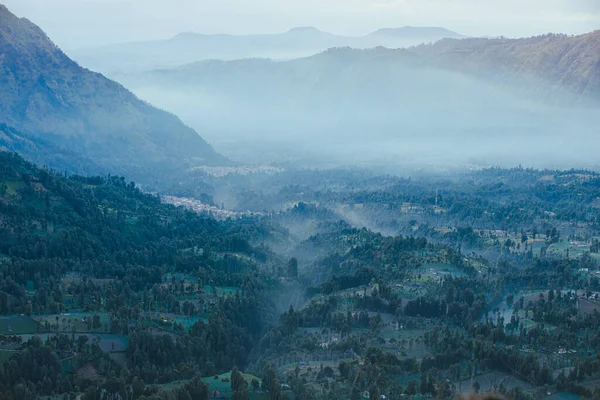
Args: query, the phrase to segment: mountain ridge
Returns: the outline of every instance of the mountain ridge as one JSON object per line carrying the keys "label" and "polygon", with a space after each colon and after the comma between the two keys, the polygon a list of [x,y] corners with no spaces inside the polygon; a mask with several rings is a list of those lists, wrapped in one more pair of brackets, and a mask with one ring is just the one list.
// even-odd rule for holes
{"label": "mountain ridge", "polygon": [[[144,170],[152,170],[161,167],[180,171],[190,165],[227,163],[226,159],[215,152],[213,148],[192,129],[185,125],[174,115],[153,107],[140,99],[121,85],[108,79],[102,75],[83,68],[64,54],[39,27],[26,19],[15,17],[5,6],[0,13],[0,95],[4,100],[0,105],[0,121],[17,130],[93,160],[107,172],[127,173],[144,182]],[[52,164],[52,158],[37,161]]]}
{"label": "mountain ridge", "polygon": [[95,46],[85,49],[100,49],[133,44],[142,44],[159,42],[163,42],[176,39],[202,37],[200,38],[213,37],[244,38],[247,37],[259,37],[278,36],[301,33],[320,34],[333,37],[353,39],[367,38],[367,37],[378,34],[389,34],[409,32],[414,33],[422,33],[446,35],[449,38],[467,38],[470,37],[442,27],[431,27],[405,26],[394,28],[381,28],[363,35],[341,35],[322,30],[313,26],[296,26],[285,31],[277,33],[232,34],[228,33],[205,33],[193,31],[184,31],[167,38],[154,40],[149,40],[122,42],[111,45]]}
{"label": "mountain ridge", "polygon": [[600,101],[600,29],[586,34],[573,36],[550,34],[520,39],[510,39],[502,38],[496,39],[468,38],[463,40],[445,39],[434,44],[418,46],[412,51],[432,61],[437,65],[498,81],[507,77],[517,76],[547,83],[557,90],[567,89],[579,96],[589,97]]}
{"label": "mountain ridge", "polygon": [[[494,162],[519,162],[521,156],[543,161],[549,154],[578,154],[578,159],[593,159],[589,152],[598,135],[590,128],[598,125],[597,109],[600,104],[598,73],[600,58],[595,34],[581,37],[534,38],[518,40],[487,40],[481,39],[447,40],[430,45],[407,49],[389,49],[381,47],[372,49],[333,48],[314,56],[284,61],[253,59],[229,61],[206,61],[172,69],[158,70],[116,77],[141,96],[183,116],[191,124],[203,127],[207,136],[226,153],[237,159],[256,160],[252,155],[269,146],[281,145],[272,160],[279,160],[279,153],[299,158],[308,152],[315,159],[371,163],[390,155],[387,164],[408,159],[421,150],[433,162],[455,163],[454,154],[495,155]],[[248,132],[257,132],[251,143],[248,139]],[[319,143],[326,151],[314,149],[313,143]],[[537,65],[546,66],[536,73]]]}
{"label": "mountain ridge", "polygon": [[342,47],[350,47],[364,49],[382,46],[393,48],[404,48],[440,40],[446,37],[462,38],[464,36],[443,28],[422,28],[409,27],[410,34],[402,34],[402,28],[387,35],[384,30],[378,34],[372,33],[361,36],[345,36],[329,33],[310,26],[293,28],[283,33],[256,34],[248,35],[207,34],[188,32],[178,34],[168,39],[153,41],[123,43],[111,46],[105,46],[75,51],[72,55],[78,62],[92,69],[106,73],[139,71],[174,67],[208,59],[218,59],[229,60],[245,58],[269,58],[283,60],[310,56],[331,48]]}
{"label": "mountain ridge", "polygon": [[426,27],[404,26],[405,27],[391,28],[382,28],[375,31],[367,35],[368,36],[385,35],[389,36],[398,35],[412,35],[416,36],[421,35],[436,35],[444,37],[453,38],[466,38],[467,36],[461,34],[442,27]]}
{"label": "mountain ridge", "polygon": [[490,39],[485,38],[443,39],[433,44],[425,44],[408,49],[390,49],[383,47],[368,49],[357,49],[346,47],[331,48],[312,56],[280,61],[267,59],[253,58],[234,60],[205,60],[172,68],[159,69],[139,74],[121,74],[116,77],[130,83],[138,75],[152,75],[157,72],[164,77],[182,72],[199,73],[202,69],[219,67],[224,70],[231,70],[244,67],[253,68],[260,66],[283,66],[287,64],[307,65],[344,60],[355,61],[377,59],[381,62],[396,63],[400,62],[409,65],[442,69],[469,75],[520,91],[527,90],[548,90],[561,94],[565,98],[545,99],[567,103],[572,101],[587,100],[600,101],[600,30],[581,35],[573,36],[551,34],[519,39],[508,39],[504,38]]}

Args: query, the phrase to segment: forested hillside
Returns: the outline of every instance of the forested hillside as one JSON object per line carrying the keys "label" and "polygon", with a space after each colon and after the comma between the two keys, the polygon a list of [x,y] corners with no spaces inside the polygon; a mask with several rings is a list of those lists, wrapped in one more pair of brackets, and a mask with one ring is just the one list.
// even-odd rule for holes
{"label": "forested hillside", "polygon": [[[151,170],[181,171],[188,166],[227,163],[194,130],[184,125],[176,116],[157,109],[142,101],[120,85],[107,79],[101,75],[82,68],[55,46],[39,27],[25,19],[19,19],[0,4],[0,98],[0,121],[34,139],[34,147],[24,144],[25,139],[0,135],[0,145],[21,151],[24,156],[34,158],[39,162],[57,167],[73,164],[73,170],[77,171],[83,158],[88,158],[105,172],[126,173],[130,176],[150,181]],[[45,149],[47,143],[55,149],[65,149],[55,156]],[[43,148],[40,153],[35,148]]]}
{"label": "forested hillside", "polygon": [[[247,197],[238,199],[272,209],[251,217],[238,214],[221,221],[161,203],[159,196],[144,193],[123,177],[66,175],[32,165],[13,153],[0,152],[0,392],[11,400],[47,395],[81,395],[84,400],[129,394],[132,399],[206,399],[223,396],[235,399],[357,399],[383,395],[395,399],[422,395],[446,399],[465,391],[497,391],[512,399],[530,399],[553,390],[591,397],[600,369],[588,356],[598,350],[600,281],[598,277],[598,175],[587,171],[553,171],[489,169],[449,179],[415,180],[340,171],[296,171],[248,179]],[[361,227],[368,223],[388,236]]]}
{"label": "forested hillside", "polygon": [[[235,36],[185,33],[168,40],[122,44],[91,51],[103,66],[124,66],[118,78],[140,96],[178,114],[236,162],[222,156],[176,116],[152,107],[120,85],[71,61],[36,25],[0,7],[0,400],[396,400],[505,398],[511,400],[600,399],[600,176],[598,159],[600,115],[600,31],[578,36],[550,35],[519,39],[471,39],[442,28],[381,29],[363,37],[342,37],[304,26],[279,34]],[[120,17],[139,35],[150,25],[152,38],[173,22],[179,30],[184,2],[83,2],[46,5],[74,23],[88,7],[124,11],[102,22],[116,29]],[[393,5],[365,6],[361,19],[392,11]],[[243,9],[226,6],[234,23],[245,13],[256,13],[261,4]],[[18,1],[20,12],[33,16],[43,3]],[[273,54],[287,61],[253,58],[226,60],[241,53],[242,57]],[[461,38],[399,49],[400,44],[432,42],[443,37]],[[317,12],[337,16],[333,2]],[[358,10],[359,2],[352,2],[339,16]],[[118,37],[105,29],[94,41]],[[138,72],[157,63],[170,68]],[[225,60],[205,60],[212,53]],[[191,15],[197,24],[206,16]]]}
{"label": "forested hillside", "polygon": [[[264,295],[273,282],[263,274],[268,265],[281,262],[267,250],[251,247],[239,221],[220,222],[163,204],[158,197],[143,193],[133,184],[118,176],[94,177],[72,176],[66,177],[30,164],[15,154],[0,151],[0,315],[17,315],[0,320],[1,335],[27,333],[53,336],[58,342],[50,348],[59,352],[52,353],[38,338],[24,344],[21,351],[15,351],[14,340],[0,335],[0,351],[12,358],[0,367],[0,393],[14,399],[72,391],[75,385],[82,391],[92,390],[89,399],[95,399],[96,384],[108,385],[137,376],[148,382],[171,381],[173,377],[190,378],[197,374],[205,376],[245,364],[248,353],[271,318],[273,307]],[[91,339],[92,333],[129,342],[127,357],[135,367],[131,375],[101,351]],[[60,367],[60,360],[77,360],[76,369],[88,368],[94,376],[116,373],[112,381],[75,375]],[[238,287],[237,295],[220,297],[201,285],[164,277],[176,275],[193,277],[194,282],[205,282],[208,287]],[[157,317],[160,310],[171,315],[183,314],[179,319],[194,326],[190,331],[172,320],[167,324]],[[139,323],[160,320],[153,334]],[[182,292],[197,300],[179,302]],[[32,383],[25,389],[18,387],[21,379]],[[185,364],[188,372],[173,372]],[[71,312],[81,316],[72,319]],[[28,394],[19,398],[23,390]]]}

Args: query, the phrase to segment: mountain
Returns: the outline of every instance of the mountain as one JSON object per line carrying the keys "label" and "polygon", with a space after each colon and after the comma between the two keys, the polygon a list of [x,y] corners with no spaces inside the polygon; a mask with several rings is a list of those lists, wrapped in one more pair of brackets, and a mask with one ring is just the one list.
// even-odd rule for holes
{"label": "mountain", "polygon": [[50,164],[55,169],[62,171],[68,171],[78,174],[101,174],[107,172],[97,165],[91,160],[74,151],[71,151],[39,137],[20,132],[4,123],[0,123],[0,151],[11,152],[26,155],[28,159],[35,163],[46,165]]}
{"label": "mountain", "polygon": [[514,83],[513,88],[523,84],[530,87],[543,85],[550,86],[555,92],[572,99],[569,93],[579,96],[600,100],[600,30],[583,35],[576,36],[556,35],[552,34],[524,39],[491,39],[473,38],[462,40],[443,40],[430,45],[423,45],[414,49],[415,53],[429,60],[437,66],[462,72],[497,81],[508,80]]}
{"label": "mountain", "polygon": [[468,37],[441,27],[419,27],[405,26],[407,27],[395,28],[382,28],[368,35],[369,36],[383,36],[394,37],[409,38],[411,37],[420,39],[427,38],[431,38],[431,40],[439,40],[439,38],[465,38]]}
{"label": "mountain", "polygon": [[[55,46],[39,27],[25,19],[19,19],[4,6],[0,6],[0,114],[0,123],[4,123],[0,137],[0,146],[21,151],[27,157],[54,167],[66,167],[70,157],[76,165],[82,159],[90,159],[101,171],[123,173],[144,181],[152,171],[169,170],[177,171],[189,166],[218,164],[227,162],[192,129],[182,123],[176,116],[155,108],[138,98],[125,88],[101,75],[82,68]],[[50,146],[56,151],[39,151],[44,145]]]}
{"label": "mountain", "polygon": [[[116,78],[140,96],[174,112],[199,129],[228,156],[257,162],[252,153],[274,161],[304,159],[308,164],[321,159],[333,164],[363,162],[369,165],[418,164],[461,163],[474,159],[506,165],[525,159],[542,167],[548,158],[576,164],[591,159],[590,144],[600,144],[594,129],[600,122],[598,112],[598,68],[600,61],[597,33],[575,37],[553,36],[515,40],[485,39],[443,40],[437,43],[408,49],[367,49],[335,48],[310,57],[286,61],[255,59],[228,61],[204,61],[177,68],[157,70],[136,74],[122,74]],[[492,160],[486,154],[502,155]]]}
{"label": "mountain", "polygon": [[[208,60],[169,69],[159,69],[142,73],[116,74],[117,79],[135,89],[145,86],[197,89],[223,90],[223,96],[230,90],[257,96],[262,89],[267,95],[251,99],[259,102],[269,98],[270,89],[279,91],[289,99],[299,99],[311,92],[332,90],[332,96],[339,95],[341,103],[349,99],[342,94],[358,87],[369,90],[370,96],[367,100],[369,104],[385,103],[385,96],[390,94],[384,84],[402,80],[411,80],[406,74],[459,74],[465,79],[476,79],[483,83],[500,87],[519,94],[526,94],[538,101],[553,104],[587,104],[600,101],[600,31],[578,36],[550,35],[520,39],[444,39],[432,44],[425,44],[408,49],[393,49],[379,48],[369,49],[335,48],[310,57],[284,61],[264,59],[249,59],[225,61]],[[396,99],[409,92],[403,90],[392,94]],[[380,81],[383,85],[377,92],[374,88]],[[333,82],[343,81],[338,87]]]}
{"label": "mountain", "polygon": [[289,59],[313,55],[333,47],[373,48],[379,46],[398,48],[413,46],[436,41],[445,38],[461,38],[465,36],[442,28],[425,28],[409,27],[394,29],[384,29],[365,36],[357,37],[342,36],[324,32],[313,27],[298,27],[280,34],[238,35],[227,35],[223,34],[207,35],[195,33],[181,33],[170,39],[155,41],[126,43],[98,48],[84,49],[72,52],[72,56],[83,65],[92,69],[109,74],[119,71],[124,72],[140,71],[158,68],[169,68],[208,59],[218,59],[229,60],[245,58],[258,58]]}
{"label": "mountain", "polygon": [[391,48],[409,47],[427,43],[434,43],[443,39],[462,39],[468,37],[441,27],[417,27],[407,26],[399,28],[383,28],[371,33],[363,38],[364,43],[361,48],[380,46]]}

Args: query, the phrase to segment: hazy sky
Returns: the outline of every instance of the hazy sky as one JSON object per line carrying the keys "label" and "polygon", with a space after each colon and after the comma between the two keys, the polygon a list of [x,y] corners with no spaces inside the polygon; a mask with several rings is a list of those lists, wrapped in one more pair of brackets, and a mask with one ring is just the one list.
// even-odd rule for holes
{"label": "hazy sky", "polygon": [[285,31],[294,26],[314,26],[334,33],[359,35],[382,27],[415,26],[442,26],[464,34],[476,36],[485,35],[527,36],[550,32],[571,33],[575,34],[600,29],[600,0],[0,0],[16,14],[28,18],[43,28],[58,45],[68,49],[128,41],[166,38],[182,31],[193,31],[203,33],[269,33]]}

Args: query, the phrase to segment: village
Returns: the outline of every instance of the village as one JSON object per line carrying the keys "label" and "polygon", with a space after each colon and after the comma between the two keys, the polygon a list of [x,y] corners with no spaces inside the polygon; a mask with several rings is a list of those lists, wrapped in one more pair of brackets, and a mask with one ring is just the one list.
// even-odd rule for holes
{"label": "village", "polygon": [[200,214],[208,215],[214,218],[218,219],[239,218],[243,216],[254,215],[262,215],[262,213],[256,212],[237,212],[209,205],[195,199],[171,196],[162,196],[161,199],[164,203],[171,204],[177,207],[184,207]]}

